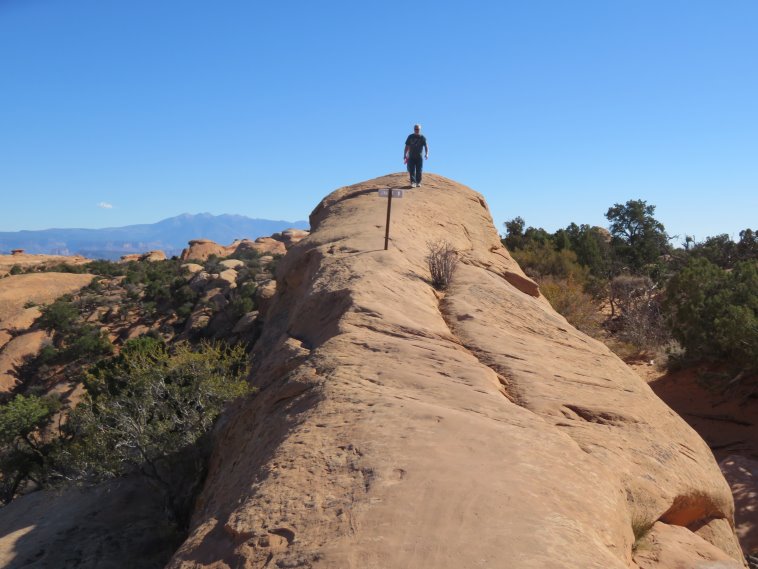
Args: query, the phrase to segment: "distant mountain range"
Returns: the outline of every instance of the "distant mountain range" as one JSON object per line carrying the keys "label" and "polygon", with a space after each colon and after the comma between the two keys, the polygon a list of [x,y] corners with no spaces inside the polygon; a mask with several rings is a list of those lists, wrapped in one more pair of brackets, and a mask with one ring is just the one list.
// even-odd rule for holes
{"label": "distant mountain range", "polygon": [[229,244],[236,239],[253,239],[282,231],[289,228],[308,229],[310,225],[305,221],[287,221],[255,219],[240,215],[200,213],[202,214],[184,214],[154,223],[102,229],[55,229],[9,232],[0,232],[0,254],[8,254],[14,249],[22,249],[29,254],[79,255],[99,259],[117,259],[126,254],[142,253],[152,250],[163,250],[167,256],[179,255],[190,240],[204,238],[223,244]]}

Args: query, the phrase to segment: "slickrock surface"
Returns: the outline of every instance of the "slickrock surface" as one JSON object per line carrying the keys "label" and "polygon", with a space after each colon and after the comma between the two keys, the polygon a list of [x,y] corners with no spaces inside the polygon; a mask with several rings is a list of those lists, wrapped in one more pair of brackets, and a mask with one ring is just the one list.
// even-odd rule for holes
{"label": "slickrock surface", "polygon": [[91,282],[93,275],[87,274],[57,273],[31,273],[20,275],[10,276],[0,280],[0,329],[17,328],[27,328],[31,323],[26,315],[29,310],[34,311],[35,319],[39,311],[34,307],[25,308],[26,303],[43,304],[51,302],[62,295],[74,292],[85,286]]}
{"label": "slickrock surface", "polygon": [[39,330],[22,334],[9,341],[0,351],[0,393],[6,393],[11,391],[16,387],[17,381],[16,370],[24,361],[29,356],[33,356],[39,353],[43,346],[50,343],[49,335],[43,331]]}
{"label": "slickrock surface", "polygon": [[92,260],[79,256],[70,256],[50,255],[21,253],[14,255],[0,255],[0,277],[9,273],[13,266],[19,266],[24,268],[42,265],[53,265],[63,263],[74,265],[86,264]]}
{"label": "slickrock surface", "polygon": [[[239,405],[217,429],[217,445],[206,486],[197,506],[191,534],[168,567],[176,568],[460,569],[467,568],[539,569],[736,568],[744,566],[733,528],[733,503],[729,490],[706,444],[606,347],[575,330],[548,305],[502,247],[483,198],[478,193],[437,175],[424,175],[424,185],[393,201],[390,250],[382,250],[387,200],[376,195],[377,188],[406,186],[406,174],[395,174],[335,191],[311,215],[312,234],[291,249],[277,268],[277,291],[267,312],[264,333],[254,352],[253,378],[260,395]],[[459,250],[461,260],[451,288],[444,295],[431,288],[426,264],[427,242],[447,240]]]}
{"label": "slickrock surface", "polygon": [[47,338],[44,332],[23,333],[40,314],[39,308],[28,304],[46,304],[65,294],[72,293],[91,283],[93,276],[86,274],[54,273],[32,273],[20,275],[10,276],[0,279],[0,393],[12,390],[16,383],[14,372],[17,365],[21,364],[26,356],[36,354]]}

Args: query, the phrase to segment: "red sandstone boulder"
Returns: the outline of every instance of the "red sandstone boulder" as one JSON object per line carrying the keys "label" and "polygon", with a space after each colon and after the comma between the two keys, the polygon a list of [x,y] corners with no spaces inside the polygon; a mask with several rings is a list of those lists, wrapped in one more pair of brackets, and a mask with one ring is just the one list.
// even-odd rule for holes
{"label": "red sandstone boulder", "polygon": [[192,260],[205,261],[212,255],[219,257],[225,257],[233,253],[234,248],[220,245],[210,240],[204,239],[197,239],[189,242],[188,247],[183,250],[180,259],[187,261]]}

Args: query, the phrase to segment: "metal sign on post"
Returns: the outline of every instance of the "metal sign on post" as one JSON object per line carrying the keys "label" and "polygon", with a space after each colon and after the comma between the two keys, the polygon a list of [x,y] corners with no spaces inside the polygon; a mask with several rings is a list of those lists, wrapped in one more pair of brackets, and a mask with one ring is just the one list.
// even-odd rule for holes
{"label": "metal sign on post", "polygon": [[388,202],[387,209],[386,227],[385,236],[385,242],[384,249],[388,251],[389,234],[392,198],[402,198],[404,194],[404,191],[400,189],[391,189],[379,189],[378,191],[379,197],[386,197]]}

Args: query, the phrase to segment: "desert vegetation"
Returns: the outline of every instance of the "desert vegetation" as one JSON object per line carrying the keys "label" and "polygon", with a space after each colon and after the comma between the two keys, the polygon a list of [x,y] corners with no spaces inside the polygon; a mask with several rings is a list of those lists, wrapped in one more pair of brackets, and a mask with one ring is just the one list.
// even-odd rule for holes
{"label": "desert vegetation", "polygon": [[86,396],[71,412],[62,428],[51,463],[50,472],[62,478],[92,481],[135,473],[146,477],[164,494],[167,511],[173,519],[185,525],[194,498],[202,481],[209,449],[206,436],[226,403],[251,392],[247,380],[247,355],[242,345],[231,347],[218,343],[204,342],[194,348],[185,343],[169,347],[158,339],[144,337],[128,341],[117,357],[104,360],[87,372],[84,382],[87,390]]}
{"label": "desert vegetation", "polygon": [[9,503],[24,486],[38,488],[74,481],[91,483],[108,478],[136,473],[147,477],[164,494],[167,513],[176,521],[186,523],[191,501],[202,480],[208,449],[202,440],[227,402],[250,392],[246,380],[246,354],[242,346],[229,347],[216,343],[204,343],[193,348],[183,343],[170,348],[158,339],[145,337],[126,342],[118,356],[103,359],[85,373],[86,395],[76,407],[61,416],[61,404],[55,397],[18,394],[0,408],[0,489],[4,503]]}
{"label": "desert vegetation", "polygon": [[607,210],[608,228],[572,224],[553,233],[528,226],[520,216],[506,222],[503,242],[528,275],[540,283],[542,292],[555,308],[578,328],[605,341],[622,356],[651,355],[657,358],[665,356],[671,365],[708,364],[720,370],[731,385],[742,384],[751,394],[755,388],[758,357],[758,238],[754,230],[746,229],[740,232],[738,241],[722,234],[699,242],[687,235],[681,247],[674,247],[664,225],[655,218],[655,207],[642,200],[631,200],[623,204],[615,204]]}
{"label": "desert vegetation", "polygon": [[428,253],[426,258],[431,277],[432,284],[436,289],[441,290],[447,289],[452,280],[458,261],[458,251],[448,241],[439,241],[427,243],[427,249]]}
{"label": "desert vegetation", "polygon": [[[192,504],[204,478],[209,449],[209,432],[227,403],[249,394],[247,352],[260,331],[256,324],[258,282],[271,277],[270,264],[262,263],[258,252],[248,250],[232,259],[211,258],[189,265],[178,260],[114,262],[96,261],[81,265],[36,266],[16,273],[39,271],[89,273],[97,275],[89,286],[42,307],[33,328],[48,333],[49,343],[17,368],[18,384],[0,406],[0,499],[6,504],[28,491],[70,484],[89,485],[120,477],[143,476],[163,499],[167,523],[180,533],[186,528]],[[77,396],[62,396],[56,385],[70,385]],[[244,329],[236,325],[241,319],[252,324]]]}

